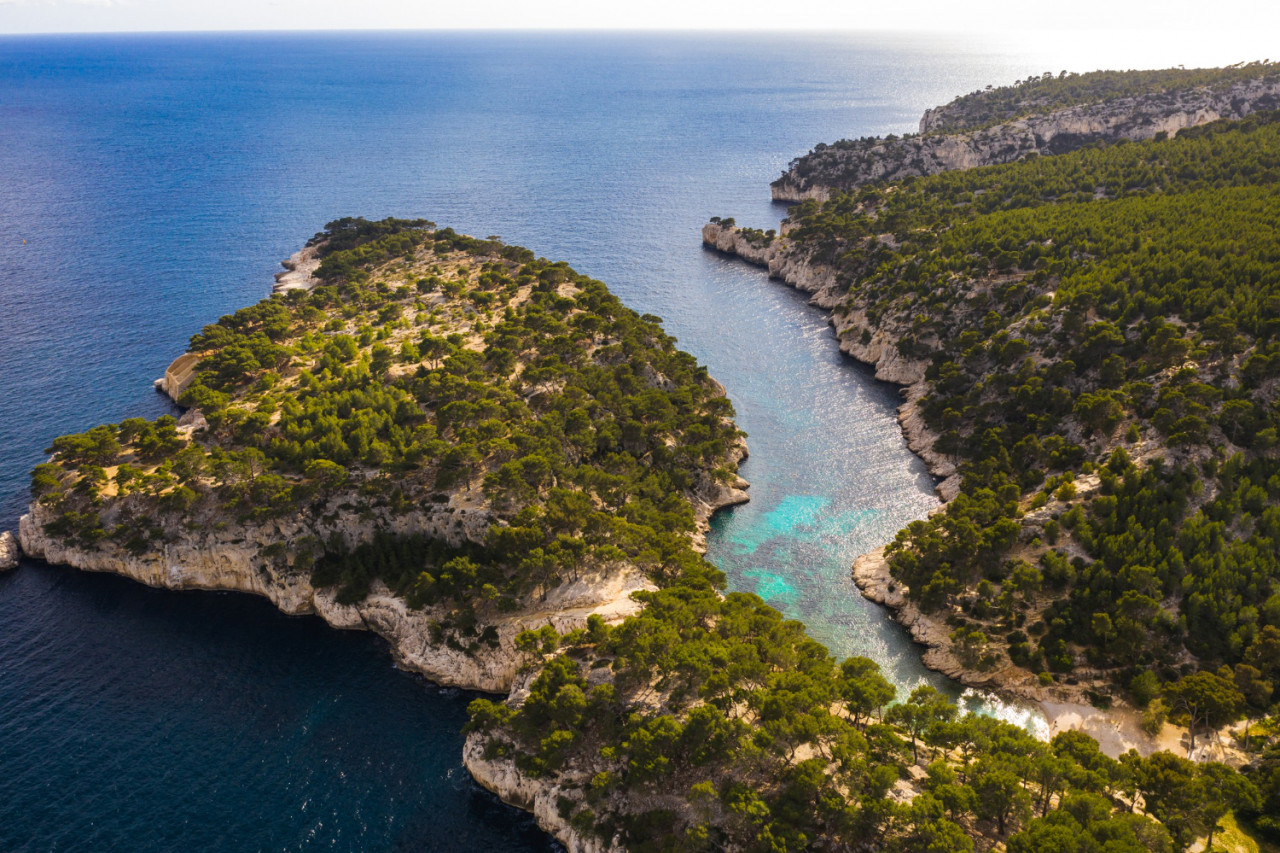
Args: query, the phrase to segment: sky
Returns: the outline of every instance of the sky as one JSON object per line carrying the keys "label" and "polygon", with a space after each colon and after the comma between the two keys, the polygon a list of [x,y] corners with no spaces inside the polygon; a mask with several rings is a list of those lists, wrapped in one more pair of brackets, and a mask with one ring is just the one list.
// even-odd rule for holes
{"label": "sky", "polygon": [[1249,0],[1081,0],[1049,3],[1042,0],[677,0],[173,0],[0,0],[0,34],[185,31],[288,30],[711,30],[935,33],[992,40],[1008,39],[1072,70],[1212,65],[1280,57],[1280,2]]}

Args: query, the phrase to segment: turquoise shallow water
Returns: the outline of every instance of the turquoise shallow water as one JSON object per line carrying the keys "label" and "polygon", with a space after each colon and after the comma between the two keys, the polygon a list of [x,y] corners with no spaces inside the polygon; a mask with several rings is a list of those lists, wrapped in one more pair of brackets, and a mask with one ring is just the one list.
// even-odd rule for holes
{"label": "turquoise shallow water", "polygon": [[[982,85],[1045,70],[977,43],[885,37],[340,35],[0,38],[0,525],[13,526],[25,502],[26,474],[55,435],[169,408],[149,386],[201,325],[264,296],[278,264],[326,221],[344,215],[424,216],[473,234],[501,236],[602,279],[635,309],[655,313],[728,389],[749,437],[752,502],[715,518],[708,551],[736,589],[756,590],[841,654],[869,654],[906,687],[927,676],[905,635],[858,595],[848,577],[851,560],[934,506],[928,472],[905,448],[893,416],[898,394],[840,355],[823,315],[792,290],[699,246],[698,229],[713,214],[769,228],[784,212],[768,202],[767,181],[817,140],[912,129],[922,109]],[[396,671],[377,640],[278,615],[266,602],[231,595],[157,592],[117,579],[29,563],[0,578],[0,850],[545,850],[550,843],[525,817],[475,789],[458,760],[466,697]]]}

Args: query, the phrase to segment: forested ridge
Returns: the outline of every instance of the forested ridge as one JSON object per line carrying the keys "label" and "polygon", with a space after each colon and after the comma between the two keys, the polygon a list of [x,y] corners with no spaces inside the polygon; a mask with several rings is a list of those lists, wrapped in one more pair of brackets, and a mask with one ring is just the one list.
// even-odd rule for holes
{"label": "forested ridge", "polygon": [[[836,660],[752,595],[713,593],[720,579],[703,571],[649,594],[642,614],[611,630],[598,623],[566,637],[526,638],[548,657],[518,705],[474,702],[472,726],[488,757],[559,785],[559,815],[579,831],[638,850],[986,849],[999,842],[1016,851],[1179,850],[1215,831],[1229,810],[1260,832],[1280,831],[1280,763],[1273,706],[1280,661],[1276,583],[1275,371],[1270,368],[1277,314],[1280,124],[1265,117],[1183,133],[1176,140],[1090,148],[1073,155],[879,186],[794,208],[785,235],[739,230],[758,249],[777,241],[816,266],[831,267],[848,292],[845,310],[865,312],[868,324],[852,334],[894,329],[901,356],[926,364],[931,392],[922,405],[940,449],[961,459],[963,490],[943,514],[911,526],[889,550],[894,572],[927,609],[950,622],[958,650],[975,669],[1018,661],[1049,683],[1086,685],[1099,705],[1122,697],[1143,706],[1155,726],[1169,717],[1202,733],[1247,716],[1238,749],[1252,762],[1247,773],[1165,752],[1109,759],[1084,735],[1065,732],[1045,745],[1013,726],[959,712],[927,687],[900,697],[869,659]],[[1249,603],[1241,607],[1212,590],[1231,574],[1229,590]]]}
{"label": "forested ridge", "polygon": [[1078,105],[1110,101],[1120,98],[1161,93],[1200,87],[1224,87],[1236,82],[1280,73],[1280,64],[1263,61],[1237,64],[1226,68],[1134,70],[1101,70],[1083,73],[1065,71],[1033,75],[1006,86],[990,86],[956,98],[946,105],[931,110],[922,129],[930,133],[956,133],[974,130],[1036,114],[1043,114]]}
{"label": "forested ridge", "polygon": [[54,514],[45,531],[89,549],[110,547],[145,554],[190,531],[308,517],[321,526],[342,513],[391,520],[428,512],[481,516],[488,530],[471,537],[381,533],[361,542],[311,536],[266,546],[260,558],[336,590],[339,602],[359,602],[377,579],[415,606],[438,605],[452,609],[446,625],[472,644],[477,614],[510,612],[582,572],[627,562],[657,579],[698,558],[689,544],[696,527],[694,503],[735,482],[741,439],[722,389],[661,330],[658,319],[626,309],[601,283],[496,240],[475,240],[421,220],[337,220],[315,237],[321,259],[315,289],[278,294],[208,325],[190,341],[200,360],[196,377],[180,400],[201,416],[187,428],[167,416],[152,422],[134,419],[54,440],[51,460],[33,471],[32,497]]}
{"label": "forested ridge", "polygon": [[830,190],[853,192],[867,185],[984,166],[1013,163],[1031,156],[1052,156],[1118,140],[1141,141],[1168,136],[1215,119],[1239,120],[1256,113],[1280,109],[1280,64],[1253,61],[1219,69],[1169,69],[1145,71],[1100,71],[1084,74],[1050,73],[975,92],[925,112],[918,133],[842,140],[818,144],[808,154],[794,159],[773,186],[775,199],[797,201],[812,197],[825,198]]}
{"label": "forested ridge", "polygon": [[[935,449],[961,458],[967,484],[946,514],[908,528],[891,551],[894,569],[926,606],[937,609],[988,580],[969,610],[1002,610],[1013,627],[1035,631],[1021,662],[1037,671],[1069,673],[1076,665],[1178,668],[1182,649],[1211,664],[1238,664],[1263,627],[1280,628],[1276,443],[1280,421],[1272,360],[1280,350],[1280,121],[1271,115],[1184,132],[1176,140],[1118,145],[1007,166],[951,173],[797,207],[786,238],[815,261],[833,265],[848,284],[849,304],[865,311],[870,326],[895,328],[899,353],[926,362],[931,392],[921,407],[937,438]],[[1087,638],[1087,661],[1078,661],[1060,644]],[[1170,598],[1179,603],[1171,622],[1161,617]]]}
{"label": "forested ridge", "polygon": [[748,238],[831,271],[843,301],[834,308],[844,333],[864,344],[877,332],[890,334],[900,357],[921,366],[927,391],[919,405],[937,451],[956,459],[962,479],[959,495],[940,513],[901,531],[886,552],[891,571],[919,607],[948,626],[956,656],[974,671],[1021,666],[1048,687],[1083,689],[1096,704],[1123,700],[1142,708],[1153,732],[1167,717],[1206,737],[1224,724],[1239,723],[1233,739],[1263,795],[1257,826],[1280,838],[1280,747],[1267,745],[1276,731],[1280,654],[1280,115],[1272,113],[1185,130],[1175,138],[1097,146],[1062,155],[876,185],[793,207],[781,238],[749,231]]}

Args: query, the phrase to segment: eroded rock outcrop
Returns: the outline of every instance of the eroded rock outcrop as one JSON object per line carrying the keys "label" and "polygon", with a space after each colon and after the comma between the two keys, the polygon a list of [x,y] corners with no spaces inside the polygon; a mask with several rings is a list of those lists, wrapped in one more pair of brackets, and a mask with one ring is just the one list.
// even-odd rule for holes
{"label": "eroded rock outcrop", "polygon": [[466,739],[463,752],[464,765],[478,783],[508,804],[531,812],[542,829],[557,838],[570,853],[616,853],[625,849],[616,838],[608,843],[593,835],[584,835],[559,813],[558,801],[563,789],[562,783],[556,780],[531,777],[520,772],[513,761],[508,758],[489,759],[485,757],[485,738],[473,732]]}
{"label": "eroded rock outcrop", "polygon": [[17,566],[21,553],[16,539],[11,531],[0,531],[0,571],[11,569]]}
{"label": "eroded rock outcrop", "polygon": [[281,263],[285,271],[276,273],[274,279],[273,292],[277,293],[295,290],[311,290],[318,283],[314,275],[321,262],[319,245],[308,245]]}
{"label": "eroded rock outcrop", "polygon": [[176,403],[195,378],[201,355],[196,353],[187,352],[182,354],[172,362],[166,370],[164,376],[156,380],[154,384],[157,390],[167,395]]}
{"label": "eroded rock outcrop", "polygon": [[338,535],[353,544],[371,539],[375,529],[398,534],[426,533],[456,544],[481,538],[489,520],[484,514],[440,510],[394,517],[370,517],[347,513],[325,523],[299,518],[254,525],[201,525],[171,533],[171,540],[138,555],[109,542],[83,548],[46,533],[44,525],[54,519],[50,511],[36,502],[20,522],[20,537],[25,554],[88,571],[113,572],[154,587],[247,592],[265,597],[288,615],[316,614],[336,628],[371,630],[388,640],[398,664],[442,684],[493,692],[507,692],[524,659],[513,644],[517,633],[549,624],[561,633],[584,626],[588,616],[596,612],[613,624],[639,610],[630,594],[654,586],[637,568],[622,563],[581,576],[545,592],[545,596],[516,613],[504,614],[487,623],[496,629],[496,641],[459,648],[441,638],[436,624],[446,614],[431,608],[416,610],[377,581],[366,599],[354,604],[338,603],[334,589],[313,587],[309,571],[297,568],[282,557],[271,557],[271,546]]}

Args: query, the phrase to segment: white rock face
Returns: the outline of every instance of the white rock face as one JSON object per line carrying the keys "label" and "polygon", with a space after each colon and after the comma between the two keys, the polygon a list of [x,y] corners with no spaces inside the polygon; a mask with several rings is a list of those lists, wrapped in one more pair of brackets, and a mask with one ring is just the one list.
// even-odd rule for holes
{"label": "white rock face", "polygon": [[437,609],[413,610],[378,581],[365,601],[350,605],[338,604],[333,590],[312,587],[309,572],[297,571],[261,555],[262,547],[312,536],[324,538],[335,531],[352,543],[371,540],[375,524],[392,533],[427,533],[457,544],[489,523],[478,515],[459,525],[445,511],[387,519],[362,519],[347,514],[322,530],[299,519],[276,521],[260,525],[238,525],[219,531],[207,526],[189,531],[153,551],[136,556],[109,542],[94,548],[82,548],[45,534],[44,524],[53,519],[49,510],[36,503],[20,521],[20,540],[27,555],[86,570],[113,572],[159,588],[239,591],[264,596],[289,615],[317,614],[336,628],[371,630],[388,640],[399,665],[442,684],[492,692],[508,692],[524,660],[513,644],[519,632],[549,624],[562,633],[585,626],[588,615],[597,613],[613,624],[640,609],[630,594],[654,586],[636,567],[618,563],[599,573],[587,574],[552,590],[525,610],[493,618],[489,623],[497,630],[497,645],[481,644],[471,651],[458,650],[434,638],[432,624],[445,614]]}
{"label": "white rock face", "polygon": [[1,531],[0,536],[0,571],[11,569],[18,565],[20,554],[18,543],[11,531]]}
{"label": "white rock face", "polygon": [[557,801],[564,788],[553,780],[531,778],[520,773],[513,761],[507,759],[485,760],[484,755],[484,738],[474,733],[467,737],[463,753],[464,764],[473,777],[481,786],[494,793],[505,802],[532,813],[541,828],[558,839],[570,853],[619,853],[624,849],[617,838],[607,843],[593,836],[584,836],[559,815]]}
{"label": "white rock face", "polygon": [[154,382],[156,389],[170,397],[175,403],[195,378],[197,367],[201,359],[199,355],[194,353],[184,353],[174,360],[166,370],[164,376]]}
{"label": "white rock face", "polygon": [[[854,189],[870,182],[936,174],[946,171],[1013,162],[1032,154],[1045,155],[1060,154],[1100,140],[1147,140],[1161,133],[1174,136],[1181,130],[1221,119],[1239,119],[1258,111],[1280,108],[1280,79],[1242,81],[1222,89],[1200,88],[1119,98],[1107,102],[1074,106],[1048,114],[1031,116],[968,133],[926,135],[885,140],[879,139],[819,146],[772,184],[773,200],[799,202],[809,198],[825,199],[828,188]],[[921,121],[921,134],[927,134],[937,126],[947,110],[946,106],[927,111]]]}
{"label": "white rock face", "polygon": [[891,330],[872,326],[863,311],[843,306],[844,296],[835,279],[834,271],[823,265],[811,264],[807,258],[794,251],[785,234],[772,240],[752,242],[737,228],[710,223],[703,227],[702,236],[705,245],[768,269],[771,276],[812,295],[810,302],[831,312],[830,321],[835,328],[841,350],[858,360],[874,367],[876,378],[904,386],[905,401],[898,411],[898,419],[910,449],[922,458],[935,476],[942,479],[936,490],[944,502],[958,495],[960,481],[954,459],[932,449],[938,436],[927,428],[918,410],[919,402],[928,390],[924,377],[927,362],[905,358],[897,348],[898,336]]}
{"label": "white rock face", "polygon": [[936,616],[922,612],[906,595],[908,588],[892,577],[884,554],[885,548],[881,547],[856,559],[853,565],[853,579],[865,598],[891,609],[896,621],[906,627],[915,641],[927,647],[922,659],[926,666],[967,686],[1038,701],[1054,698],[1067,701],[1079,701],[1083,691],[1071,691],[1059,685],[1045,687],[1029,672],[1012,664],[984,671],[966,668],[954,653],[950,637],[951,628],[946,624],[945,615]]}
{"label": "white rock face", "polygon": [[275,274],[273,292],[277,293],[295,290],[311,290],[317,283],[314,274],[321,262],[318,256],[318,246],[306,246],[281,263],[286,270]]}

